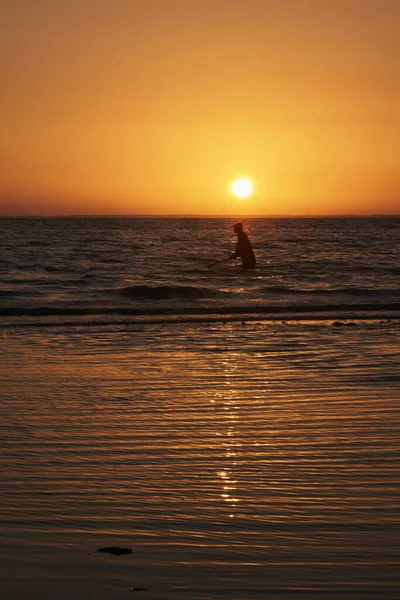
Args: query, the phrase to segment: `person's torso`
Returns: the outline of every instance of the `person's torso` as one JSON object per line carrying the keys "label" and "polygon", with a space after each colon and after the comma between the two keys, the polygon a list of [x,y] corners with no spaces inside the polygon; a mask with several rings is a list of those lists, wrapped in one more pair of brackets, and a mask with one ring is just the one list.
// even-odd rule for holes
{"label": "person's torso", "polygon": [[238,234],[237,253],[243,258],[254,258],[254,253],[249,239],[246,233],[241,232]]}

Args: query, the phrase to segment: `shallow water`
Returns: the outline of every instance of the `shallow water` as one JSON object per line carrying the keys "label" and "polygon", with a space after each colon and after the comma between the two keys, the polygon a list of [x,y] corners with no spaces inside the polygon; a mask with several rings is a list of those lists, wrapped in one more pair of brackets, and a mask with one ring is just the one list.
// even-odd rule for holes
{"label": "shallow water", "polygon": [[141,218],[48,218],[44,219],[0,219],[0,316],[11,322],[85,322],[92,321],[134,322],[147,315],[154,321],[184,315],[240,314],[258,316],[280,315],[286,318],[308,314],[315,318],[355,314],[362,317],[397,316],[400,310],[400,218],[246,219],[244,223],[257,255],[257,269],[243,272],[238,261],[229,261],[208,269],[210,263],[228,257],[236,241],[232,228],[233,220],[206,218]]}
{"label": "shallow water", "polygon": [[[3,327],[1,331],[0,473],[1,591],[6,598],[124,598],[140,587],[148,600],[285,598],[396,599],[400,597],[398,460],[399,456],[399,322],[358,321],[353,327],[333,327],[330,321],[229,322],[171,323],[101,327]],[[98,547],[116,545],[134,548],[134,555],[117,557],[95,553]]]}

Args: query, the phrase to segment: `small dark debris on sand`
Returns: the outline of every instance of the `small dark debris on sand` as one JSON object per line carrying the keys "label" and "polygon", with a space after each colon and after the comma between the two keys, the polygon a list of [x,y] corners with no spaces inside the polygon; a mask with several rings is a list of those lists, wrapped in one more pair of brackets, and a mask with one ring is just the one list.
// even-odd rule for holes
{"label": "small dark debris on sand", "polygon": [[115,555],[125,555],[132,554],[133,550],[129,548],[124,548],[120,547],[115,546],[111,547],[106,547],[97,549],[97,552],[107,553]]}

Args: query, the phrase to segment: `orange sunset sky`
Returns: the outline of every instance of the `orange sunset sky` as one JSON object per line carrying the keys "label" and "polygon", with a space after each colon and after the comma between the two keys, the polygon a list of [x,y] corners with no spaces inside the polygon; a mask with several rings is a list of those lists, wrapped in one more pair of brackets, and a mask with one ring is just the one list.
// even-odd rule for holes
{"label": "orange sunset sky", "polygon": [[[0,215],[49,214],[257,214],[398,214],[400,206],[399,144],[400,134],[400,3],[396,0],[14,0],[0,4]],[[251,179],[255,192],[246,200],[235,199],[229,190],[233,179],[242,175]]]}

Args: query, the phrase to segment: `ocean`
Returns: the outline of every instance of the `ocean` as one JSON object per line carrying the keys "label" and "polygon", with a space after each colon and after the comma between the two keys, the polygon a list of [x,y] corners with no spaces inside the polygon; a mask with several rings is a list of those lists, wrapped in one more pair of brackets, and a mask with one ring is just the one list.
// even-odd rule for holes
{"label": "ocean", "polygon": [[227,257],[234,247],[233,220],[219,219],[190,219],[78,218],[74,219],[2,219],[0,247],[1,265],[0,316],[20,322],[52,322],[127,321],[171,319],[191,315],[195,317],[240,314],[257,319],[259,315],[298,316],[334,316],[357,314],[365,316],[396,315],[400,305],[400,219],[255,219],[244,222],[257,256],[258,268],[253,271],[243,271],[237,260],[208,268],[209,264]]}
{"label": "ocean", "polygon": [[[243,219],[257,258],[257,269],[245,272],[235,260],[208,266],[229,256],[234,246],[233,219],[195,218],[13,218],[0,220],[0,589],[3,598],[121,599],[135,595],[153,600],[220,600],[285,599],[396,600],[400,597],[400,498],[398,480],[400,437],[399,432],[400,218]],[[133,549],[131,554],[116,555],[96,550],[106,547]]]}

